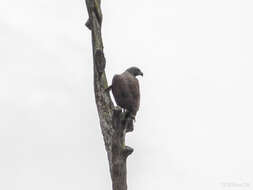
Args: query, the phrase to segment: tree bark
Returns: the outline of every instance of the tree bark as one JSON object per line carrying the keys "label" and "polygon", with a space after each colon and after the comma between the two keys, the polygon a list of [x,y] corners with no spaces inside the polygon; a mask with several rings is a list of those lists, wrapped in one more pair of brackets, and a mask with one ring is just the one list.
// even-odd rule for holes
{"label": "tree bark", "polygon": [[127,190],[127,173],[126,162],[127,158],[133,151],[132,147],[125,146],[125,138],[126,132],[133,131],[133,121],[130,119],[126,119],[125,113],[119,108],[114,106],[109,93],[107,90],[108,86],[105,70],[106,61],[104,55],[103,48],[103,44],[101,32],[102,18],[102,13],[100,5],[102,1],[98,0],[86,0],[86,4],[89,16],[86,26],[91,30],[92,35],[93,61],[94,82],[94,86],[95,98],[103,137],[108,158],[113,190]]}

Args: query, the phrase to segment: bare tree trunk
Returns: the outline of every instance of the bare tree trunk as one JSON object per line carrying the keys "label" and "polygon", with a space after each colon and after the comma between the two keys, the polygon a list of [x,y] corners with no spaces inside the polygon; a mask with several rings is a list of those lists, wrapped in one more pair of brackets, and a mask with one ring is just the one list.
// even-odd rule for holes
{"label": "bare tree trunk", "polygon": [[127,158],[133,151],[132,147],[125,146],[125,133],[133,130],[133,124],[132,120],[126,119],[125,114],[121,109],[115,108],[110,97],[110,93],[105,90],[108,86],[107,80],[105,72],[105,65],[106,63],[103,50],[103,45],[101,33],[102,15],[100,6],[101,2],[100,0],[86,0],[86,4],[89,16],[86,26],[91,30],[92,36],[93,57],[94,71],[94,89],[96,102],[100,123],[101,128],[104,140],[108,158],[112,183],[113,190],[127,190],[127,175],[126,162]]}

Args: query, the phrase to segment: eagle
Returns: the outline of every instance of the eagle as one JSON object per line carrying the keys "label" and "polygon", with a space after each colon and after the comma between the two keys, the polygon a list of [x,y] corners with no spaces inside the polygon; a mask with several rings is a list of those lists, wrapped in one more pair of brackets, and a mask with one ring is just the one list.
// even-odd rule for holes
{"label": "eagle", "polygon": [[142,72],[139,68],[135,67],[131,67],[121,74],[115,74],[112,80],[112,85],[107,88],[108,90],[112,90],[112,93],[114,97],[116,104],[127,111],[126,117],[130,116],[133,119],[135,119],[136,114],[139,109],[140,101],[140,96],[139,83],[137,78],[135,77],[140,75],[143,76]]}

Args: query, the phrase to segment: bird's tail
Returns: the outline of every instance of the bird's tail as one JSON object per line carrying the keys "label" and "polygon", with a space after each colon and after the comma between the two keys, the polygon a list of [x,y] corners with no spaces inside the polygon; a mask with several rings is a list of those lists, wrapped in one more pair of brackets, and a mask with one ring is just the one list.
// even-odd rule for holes
{"label": "bird's tail", "polygon": [[127,111],[125,115],[125,121],[124,125],[126,125],[126,132],[132,132],[134,129],[135,115],[132,113],[128,111]]}

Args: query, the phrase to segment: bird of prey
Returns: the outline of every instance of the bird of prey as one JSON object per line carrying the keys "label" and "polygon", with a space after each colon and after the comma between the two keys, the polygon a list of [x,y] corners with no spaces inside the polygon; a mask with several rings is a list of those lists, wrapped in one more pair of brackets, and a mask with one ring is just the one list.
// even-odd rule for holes
{"label": "bird of prey", "polygon": [[140,95],[139,84],[138,79],[135,77],[139,75],[143,76],[143,74],[139,68],[135,67],[131,67],[121,74],[115,74],[112,81],[112,85],[108,87],[108,90],[112,90],[113,95],[117,105],[126,110],[128,114],[127,115],[134,119],[139,108],[140,102]]}

